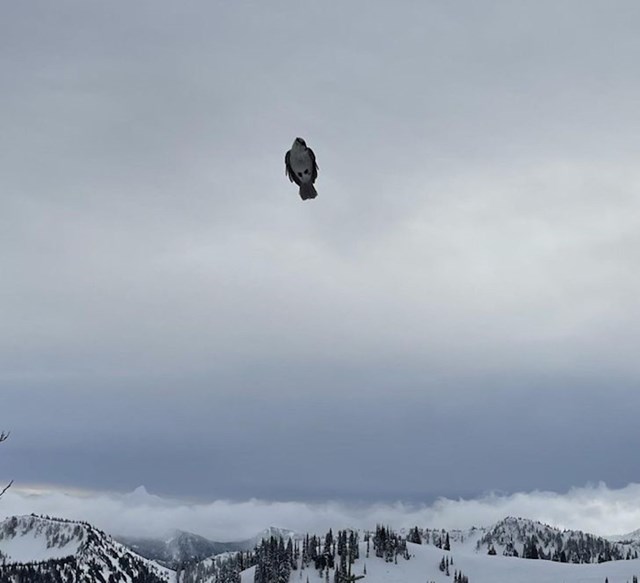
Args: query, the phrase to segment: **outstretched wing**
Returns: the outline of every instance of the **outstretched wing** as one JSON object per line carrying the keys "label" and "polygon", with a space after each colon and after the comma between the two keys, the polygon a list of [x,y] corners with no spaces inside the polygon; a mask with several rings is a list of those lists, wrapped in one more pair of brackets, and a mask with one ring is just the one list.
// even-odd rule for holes
{"label": "outstretched wing", "polygon": [[288,177],[290,181],[296,183],[299,187],[301,183],[300,180],[293,170],[290,163],[290,156],[291,152],[287,151],[285,155],[285,173]]}
{"label": "outstretched wing", "polygon": [[314,183],[317,177],[318,173],[318,169],[319,169],[314,152],[311,148],[307,148],[307,150],[311,159],[312,165],[312,183]]}

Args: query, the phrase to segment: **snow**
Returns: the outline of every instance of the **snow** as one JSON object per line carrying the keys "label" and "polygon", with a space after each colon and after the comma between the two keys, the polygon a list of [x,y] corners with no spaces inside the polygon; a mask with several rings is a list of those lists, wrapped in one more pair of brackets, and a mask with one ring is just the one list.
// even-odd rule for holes
{"label": "snow", "polygon": [[[90,566],[101,569],[104,580],[108,580],[112,573],[123,574],[123,564],[135,573],[144,570],[155,572],[167,582],[174,582],[176,578],[174,572],[136,555],[122,545],[114,541],[107,535],[85,523],[30,515],[10,518],[0,523],[0,564],[40,562],[69,557],[75,557],[78,572],[85,575]],[[117,580],[134,583],[129,576]]]}
{"label": "snow", "polygon": [[43,561],[53,559],[58,559],[74,555],[79,551],[82,541],[78,539],[73,539],[61,547],[51,546],[46,537],[42,536],[35,531],[31,531],[22,536],[0,541],[0,552],[4,555],[4,559],[8,562],[22,562]]}
{"label": "snow", "polygon": [[[255,566],[246,570],[241,573],[241,583],[254,583],[255,570]],[[295,578],[295,574],[291,578],[291,583],[295,582],[294,576]]]}
{"label": "snow", "polygon": [[[362,575],[365,563],[367,573],[361,583],[454,583],[454,572],[458,570],[468,577],[470,583],[604,583],[606,577],[610,583],[631,583],[633,575],[640,575],[640,560],[623,560],[597,564],[570,564],[549,561],[487,555],[485,551],[476,552],[473,541],[466,541],[447,552],[431,545],[406,544],[412,557],[408,560],[398,557],[397,565],[376,557],[371,546],[370,558],[366,558],[366,543],[360,543],[360,557],[351,568],[354,575]],[[292,572],[290,583],[306,583],[308,577],[310,583],[325,583],[326,579],[311,566],[305,569]],[[443,555],[454,559],[448,577],[438,569]],[[255,567],[242,572],[242,583],[252,583]],[[328,580],[333,583],[333,571]]]}
{"label": "snow", "polygon": [[[616,561],[599,564],[573,564],[481,554],[463,546],[450,552],[446,552],[431,546],[416,545],[409,543],[408,548],[413,557],[407,562],[400,558],[397,566],[402,573],[389,579],[379,578],[375,575],[380,571],[377,564],[371,568],[367,564],[367,570],[373,574],[369,583],[376,583],[383,580],[387,583],[403,580],[407,583],[424,583],[426,578],[437,583],[452,583],[454,570],[460,571],[469,578],[470,583],[495,583],[503,581],[513,583],[587,583],[591,581],[601,583],[608,577],[610,583],[631,581],[633,575],[640,573],[640,560]],[[450,578],[438,570],[438,566],[442,556],[453,556],[454,564],[450,569]],[[396,565],[389,565],[385,569],[394,569]]]}
{"label": "snow", "polygon": [[[518,534],[527,533],[550,527],[522,519],[505,519],[490,529],[480,529],[464,532],[450,532],[452,551],[445,551],[431,544],[406,544],[411,557],[409,561],[399,556],[395,565],[376,557],[371,544],[370,557],[366,557],[366,542],[360,542],[360,557],[352,567],[352,573],[357,576],[367,572],[362,583],[454,583],[454,571],[460,571],[469,579],[469,583],[604,583],[606,578],[611,583],[630,583],[635,575],[640,575],[640,559],[612,561],[603,563],[575,564],[494,555],[488,555],[486,545],[476,546],[481,537],[490,532]],[[82,550],[82,543],[87,540],[88,525],[50,521],[42,518],[20,517],[12,530],[12,535],[0,540],[0,550],[8,562],[41,561],[86,553],[103,561],[101,567],[106,578],[110,572],[117,572],[120,556],[135,554],[102,534],[89,550]],[[326,577],[311,566],[291,572],[291,583],[326,583]],[[175,572],[158,566],[157,570],[166,580],[176,582]],[[255,567],[242,572],[242,583],[253,583]],[[439,570],[442,557],[452,560],[449,576]],[[562,536],[572,536],[572,531],[563,531]],[[331,572],[328,580],[333,583],[335,575]],[[280,533],[294,534],[281,528]],[[234,554],[218,556],[218,560]]]}

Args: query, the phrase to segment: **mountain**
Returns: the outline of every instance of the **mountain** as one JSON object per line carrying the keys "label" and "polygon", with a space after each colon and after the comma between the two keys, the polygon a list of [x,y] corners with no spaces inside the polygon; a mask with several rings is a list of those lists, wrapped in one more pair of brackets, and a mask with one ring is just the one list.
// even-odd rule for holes
{"label": "mountain", "polygon": [[12,517],[0,523],[0,583],[17,583],[25,581],[32,583],[63,581],[67,583],[164,583],[175,581],[175,573],[137,555],[88,523],[31,515]]}
{"label": "mountain", "polygon": [[190,561],[197,561],[223,553],[237,551],[245,549],[242,542],[231,542],[227,543],[212,541],[197,534],[176,530],[167,539],[151,538],[142,538],[118,536],[114,538],[141,556],[174,570],[184,563]]}
{"label": "mountain", "polygon": [[[259,558],[257,564],[241,572],[238,578],[223,579],[211,576],[187,577],[184,582],[193,583],[262,583],[265,569],[278,580],[306,583],[347,582],[362,578],[362,583],[603,583],[637,583],[640,572],[640,559],[634,559],[592,563],[573,564],[547,560],[526,560],[517,556],[489,555],[483,542],[478,549],[477,543],[489,532],[495,535],[511,533],[525,540],[536,530],[541,536],[547,529],[556,530],[536,522],[519,519],[506,519],[489,528],[468,531],[463,540],[451,545],[451,550],[447,551],[432,544],[399,544],[388,529],[383,536],[371,536],[369,541],[360,539],[357,556],[346,575],[340,568],[342,556],[335,554],[333,564],[327,564],[322,557],[325,536],[319,537],[317,544],[318,562],[303,560],[310,553],[302,547],[298,559],[294,549],[292,563],[290,555],[282,555],[282,548],[273,548],[274,554],[268,554],[261,566]],[[567,541],[580,536],[577,531],[557,531],[567,536]],[[376,538],[384,543],[385,549],[376,548]],[[280,572],[287,576],[280,580]]]}
{"label": "mountain", "polygon": [[167,539],[118,536],[114,538],[133,551],[143,557],[156,562],[174,571],[187,562],[192,563],[216,556],[221,554],[252,550],[264,539],[269,539],[270,537],[299,540],[301,536],[293,531],[272,526],[267,528],[251,538],[245,540],[229,542],[217,542],[193,533],[177,530]]}
{"label": "mountain", "polygon": [[561,530],[539,522],[521,518],[507,517],[490,528],[476,531],[476,550],[494,554],[532,559],[543,559],[561,562],[576,563],[596,563],[615,560],[638,558],[638,546],[621,542],[613,542],[608,539],[579,531]]}
{"label": "mountain", "polygon": [[629,533],[621,535],[607,536],[606,538],[612,542],[623,543],[640,549],[640,528]]}
{"label": "mountain", "polygon": [[272,537],[278,539],[282,539],[285,541],[290,540],[303,540],[303,535],[292,530],[271,526],[270,526],[251,538],[237,543],[240,547],[239,550],[251,550],[253,549],[264,540],[268,540]]}
{"label": "mountain", "polygon": [[[640,559],[636,558],[639,543],[633,533],[611,540],[578,531],[562,530],[528,519],[508,517],[488,528],[476,528],[466,531],[419,529],[422,545],[409,542],[388,528],[378,527],[375,533],[335,531],[331,537],[314,535],[307,537],[285,529],[269,528],[249,540],[226,544],[241,546],[265,540],[257,552],[226,552],[199,561],[197,555],[208,551],[213,542],[193,534],[177,531],[157,548],[169,552],[168,561],[178,561],[180,556],[186,557],[174,572],[138,555],[87,523],[31,515],[10,518],[0,523],[0,583],[194,583],[349,583],[363,577],[365,583],[602,583],[638,583]],[[526,557],[550,560],[525,560]],[[347,556],[353,559],[350,568]]]}
{"label": "mountain", "polygon": [[[474,545],[463,544],[449,552],[430,545],[407,544],[410,560],[399,557],[396,564],[375,556],[372,547],[368,558],[366,554],[366,543],[360,543],[360,556],[352,565],[352,573],[357,576],[367,573],[360,583],[456,583],[456,575],[466,577],[470,583],[604,583],[608,579],[609,583],[632,583],[634,576],[640,575],[640,560],[615,561],[599,564],[566,564],[552,561],[528,560],[500,555],[490,556],[483,552],[476,552]],[[327,579],[326,571],[321,573],[311,565],[303,570],[292,571],[290,583],[306,583],[308,577],[309,583],[325,583]],[[241,583],[254,583],[255,568],[253,567],[241,573]],[[438,568],[443,556],[450,560],[449,576]],[[334,570],[329,571],[329,582],[334,582]]]}

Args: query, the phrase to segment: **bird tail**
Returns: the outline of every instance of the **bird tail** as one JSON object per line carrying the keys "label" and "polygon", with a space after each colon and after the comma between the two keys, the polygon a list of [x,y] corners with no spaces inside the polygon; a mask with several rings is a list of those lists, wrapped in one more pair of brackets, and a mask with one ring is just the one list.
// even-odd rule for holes
{"label": "bird tail", "polygon": [[309,183],[301,183],[299,193],[302,200],[312,199],[317,196],[317,192],[315,188],[312,183],[308,182]]}

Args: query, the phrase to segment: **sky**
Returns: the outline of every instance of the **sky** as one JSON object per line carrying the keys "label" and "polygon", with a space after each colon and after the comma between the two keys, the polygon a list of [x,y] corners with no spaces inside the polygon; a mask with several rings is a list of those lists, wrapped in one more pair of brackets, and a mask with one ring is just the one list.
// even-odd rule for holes
{"label": "sky", "polygon": [[[438,498],[471,500],[536,492],[566,493],[601,482],[616,491],[640,482],[638,443],[640,311],[640,219],[639,4],[633,1],[448,2],[422,1],[285,2],[25,1],[6,5],[0,29],[0,428],[12,434],[0,447],[0,479],[48,493],[107,492],[123,496],[142,485],[153,495],[194,504],[232,503],[371,504],[433,504]],[[297,135],[307,139],[319,163],[318,199],[302,202],[284,174],[284,154]]]}

